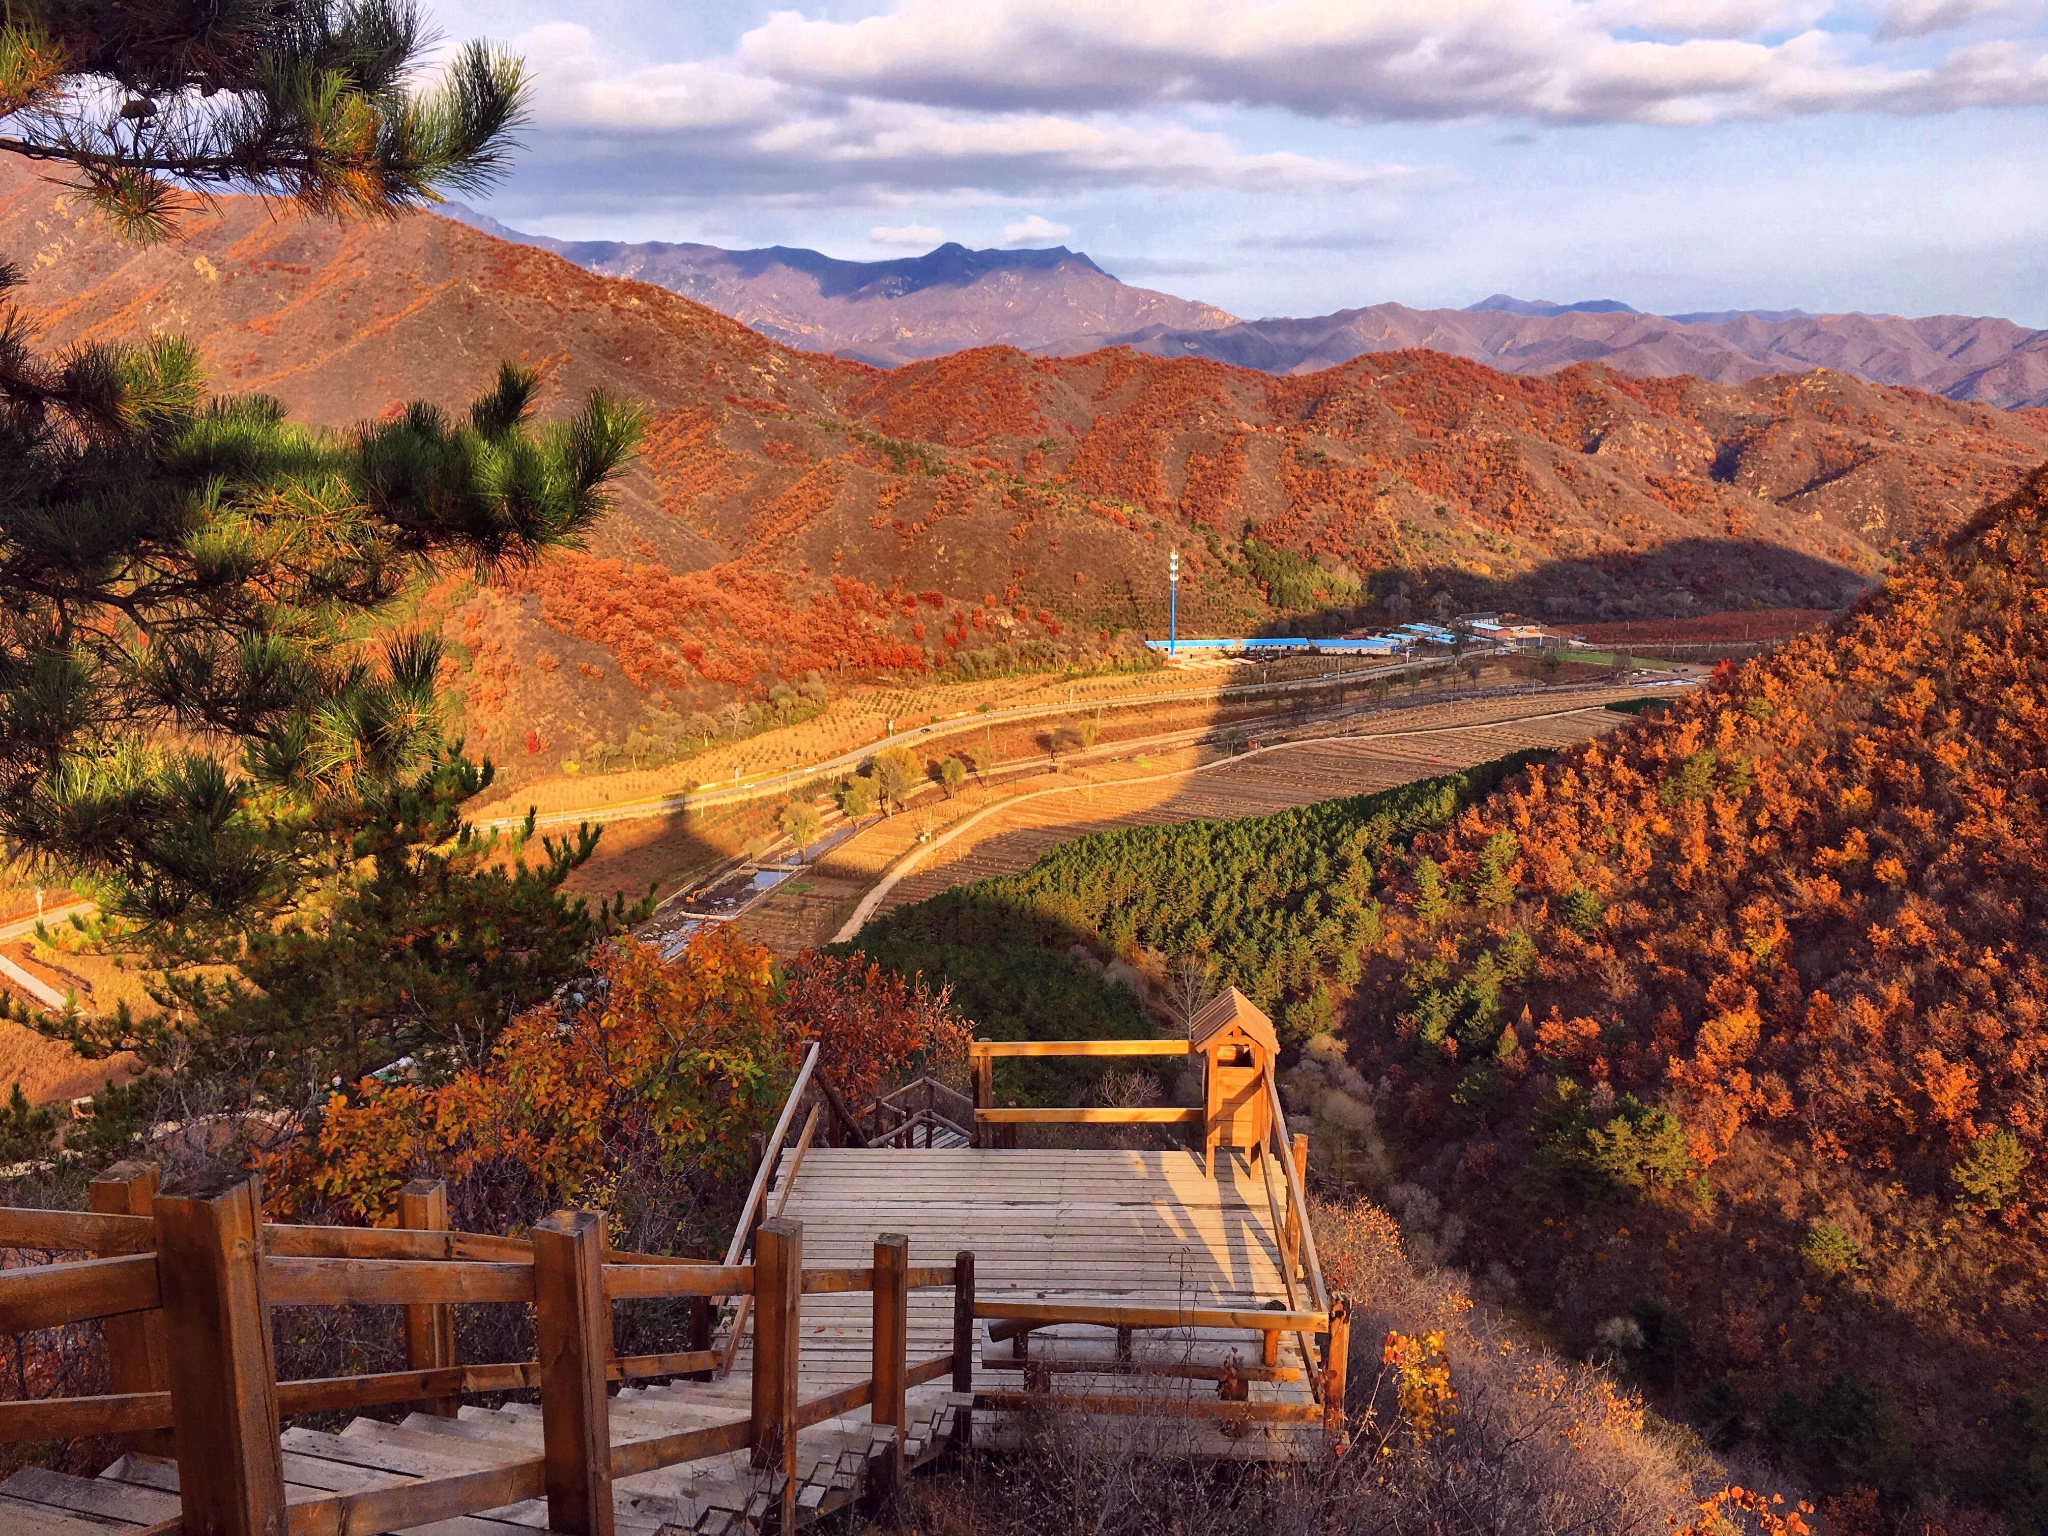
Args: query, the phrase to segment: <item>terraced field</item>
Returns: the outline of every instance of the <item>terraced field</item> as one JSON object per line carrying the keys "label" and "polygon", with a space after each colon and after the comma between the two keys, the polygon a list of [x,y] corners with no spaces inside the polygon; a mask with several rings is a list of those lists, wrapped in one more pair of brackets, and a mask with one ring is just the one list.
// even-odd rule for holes
{"label": "terraced field", "polygon": [[1080,835],[1119,826],[1260,815],[1316,801],[1377,790],[1527,748],[1569,746],[1617,728],[1629,718],[1605,708],[1607,702],[1640,694],[1637,687],[1592,686],[1484,699],[1456,699],[1304,727],[1292,741],[1269,734],[1243,756],[1192,743],[1174,749],[1016,781],[985,802],[972,789],[953,801],[889,818],[851,839],[740,920],[747,935],[785,954],[832,938],[872,890],[882,891],[866,916],[931,896],[951,886],[1025,868],[1051,846]]}

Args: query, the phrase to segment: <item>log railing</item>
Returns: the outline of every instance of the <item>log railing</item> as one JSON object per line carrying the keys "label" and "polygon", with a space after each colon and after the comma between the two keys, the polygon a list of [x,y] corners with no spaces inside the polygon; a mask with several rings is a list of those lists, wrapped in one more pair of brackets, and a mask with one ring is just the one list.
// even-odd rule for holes
{"label": "log railing", "polygon": [[1057,1057],[1112,1058],[1147,1056],[1186,1057],[1192,1049],[1187,1040],[1110,1039],[1087,1041],[972,1041],[969,1046],[973,1099],[974,1142],[978,1146],[1016,1146],[1016,1126],[1034,1124],[1108,1124],[1203,1125],[1204,1110],[1172,1107],[1075,1107],[997,1108],[994,1101],[993,1065],[996,1058],[1034,1058]]}
{"label": "log railing", "polygon": [[[873,1423],[897,1431],[871,1473],[871,1491],[887,1489],[900,1474],[908,1389],[951,1374],[956,1390],[971,1393],[975,1335],[972,1254],[945,1266],[910,1266],[906,1238],[883,1234],[869,1266],[804,1270],[801,1227],[776,1215],[759,1223],[753,1264],[674,1263],[656,1255],[608,1253],[597,1213],[557,1212],[525,1239],[463,1238],[467,1235],[265,1225],[256,1179],[200,1181],[152,1194],[150,1215],[0,1210],[0,1246],[135,1251],[0,1272],[0,1333],[121,1318],[159,1326],[166,1344],[162,1376],[117,1374],[114,1394],[0,1404],[0,1440],[159,1435],[178,1462],[185,1528],[231,1536],[372,1536],[545,1496],[552,1530],[584,1536],[610,1531],[612,1480],[743,1448],[776,1489],[781,1530],[794,1527],[796,1437],[803,1428],[869,1405]],[[278,1456],[280,1421],[297,1414],[415,1402],[436,1413],[468,1394],[538,1389],[542,1401],[542,1456],[480,1471],[286,1506]],[[609,1359],[611,1304],[642,1297],[752,1300],[756,1356],[750,1412],[732,1422],[613,1445],[607,1403],[608,1384],[711,1370],[722,1356],[709,1348]],[[268,1319],[272,1307],[341,1304],[405,1308],[410,1370],[340,1378],[277,1381]],[[821,1398],[799,1399],[800,1297],[857,1291],[873,1294],[875,1344],[870,1379]],[[453,1356],[437,1310],[459,1302],[532,1306],[538,1358],[491,1365],[417,1364],[418,1355]],[[955,1290],[954,1348],[933,1360],[908,1360],[907,1294],[914,1289]],[[413,1191],[429,1219],[446,1219],[437,1190]],[[967,1435],[971,1413],[956,1416],[956,1437]]]}
{"label": "log railing", "polygon": [[[1086,1413],[1174,1415],[1247,1424],[1322,1426],[1331,1449],[1341,1449],[1348,1429],[1344,1411],[1349,1340],[1349,1304],[1340,1296],[1329,1309],[1308,1311],[1121,1303],[1077,1303],[979,1298],[972,1304],[976,1318],[992,1322],[990,1337],[1011,1337],[1015,1352],[1007,1367],[1025,1372],[1026,1388],[975,1391],[974,1408],[1014,1412],[1057,1410]],[[1252,1401],[1244,1389],[1248,1382],[1300,1380],[1302,1373],[1277,1364],[1269,1343],[1267,1360],[1259,1367],[1139,1363],[1129,1357],[1129,1341],[1133,1331],[1196,1329],[1259,1331],[1269,1342],[1287,1330],[1302,1334],[1305,1364],[1317,1402]],[[1133,1397],[1098,1393],[1060,1394],[1051,1391],[1051,1376],[1059,1371],[1217,1381],[1215,1400],[1186,1395]],[[1117,1330],[1118,1360],[1032,1361],[1027,1348],[1033,1329],[1083,1323]],[[1313,1332],[1327,1332],[1326,1366],[1317,1368],[1307,1340]]]}

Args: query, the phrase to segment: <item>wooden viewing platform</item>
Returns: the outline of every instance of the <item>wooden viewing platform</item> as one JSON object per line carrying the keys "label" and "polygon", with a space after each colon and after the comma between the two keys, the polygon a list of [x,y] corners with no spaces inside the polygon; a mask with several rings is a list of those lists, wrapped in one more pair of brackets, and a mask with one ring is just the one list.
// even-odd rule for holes
{"label": "wooden viewing platform", "polygon": [[[92,1213],[0,1209],[0,1246],[94,1255],[83,1260],[0,1270],[0,1333],[102,1320],[114,1392],[90,1398],[0,1402],[0,1440],[122,1435],[132,1448],[93,1479],[25,1468],[0,1484],[0,1529],[29,1536],[105,1536],[110,1528],[166,1536],[360,1536],[430,1527],[436,1536],[784,1531],[858,1499],[878,1509],[908,1472],[949,1452],[1018,1447],[1033,1415],[1098,1414],[1134,1442],[1202,1457],[1289,1461],[1341,1447],[1348,1307],[1324,1291],[1302,1192],[1303,1140],[1286,1145],[1264,1018],[1233,991],[1198,1020],[1194,1040],[973,1046],[974,1096],[920,1083],[871,1107],[872,1130],[848,1115],[809,1051],[767,1146],[724,1264],[610,1252],[598,1214],[562,1211],[521,1239],[448,1232],[440,1185],[409,1186],[400,1230],[267,1225],[252,1178],[157,1191],[154,1169],[124,1164],[92,1187]],[[1204,1055],[1209,1102],[1198,1111],[1000,1110],[993,1105],[993,1061],[1001,1055]],[[404,1309],[407,1370],[318,1381],[277,1381],[268,1319],[271,1308],[348,1303]],[[1016,1125],[1035,1121],[1169,1121],[1205,1138],[1196,1151],[1015,1148]],[[454,1360],[453,1303],[530,1305],[539,1342],[535,1360],[463,1366]],[[690,1322],[670,1353],[618,1358],[611,1347],[610,1304],[629,1298],[687,1298]],[[410,1406],[401,1423],[359,1417],[337,1433],[281,1425],[296,1414]],[[463,1397],[537,1389],[540,1401],[490,1409]]]}

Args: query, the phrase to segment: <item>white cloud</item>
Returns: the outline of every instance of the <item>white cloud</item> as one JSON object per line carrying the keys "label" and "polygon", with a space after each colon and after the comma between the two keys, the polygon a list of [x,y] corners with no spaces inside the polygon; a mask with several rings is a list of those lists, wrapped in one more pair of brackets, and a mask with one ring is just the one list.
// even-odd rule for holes
{"label": "white cloud", "polygon": [[2000,8],[1999,0],[1892,0],[1885,8],[1874,35],[1884,41],[1922,37],[1953,29]]}
{"label": "white cloud", "polygon": [[1132,185],[1288,192],[1379,186],[1408,176],[1404,166],[1358,166],[1289,152],[1247,153],[1225,134],[1192,128],[1159,113],[1016,111],[895,101],[777,80],[734,59],[648,64],[607,51],[583,25],[549,22],[514,40],[535,74],[535,121],[550,132],[613,139],[623,163],[649,151],[622,147],[635,139],[661,142],[669,152],[664,162],[620,165],[619,175],[685,177],[710,189],[737,188],[775,195],[806,184],[818,195],[865,199],[939,191],[1022,197],[1040,189]]}
{"label": "white cloud", "polygon": [[1813,30],[1832,7],[1826,0],[1392,0],[1340,7],[1323,0],[1128,0],[1112,8],[1093,0],[900,0],[886,13],[846,23],[779,11],[741,40],[740,57],[758,72],[803,88],[959,110],[1102,112],[1193,103],[1262,107],[1349,121],[1431,121],[1500,116],[1560,123],[1614,121],[1673,123],[1846,110],[1936,111],[2048,101],[2030,66],[2048,54],[2040,38],[2004,38],[2016,55],[1989,80],[1977,69],[1946,70],[1947,56],[1901,65],[1882,46],[1886,36],[1919,35],[1986,11],[1981,0],[1895,0],[1889,34]]}
{"label": "white cloud", "polygon": [[943,240],[943,230],[936,226],[911,224],[897,227],[877,226],[870,231],[870,239],[881,245],[927,248],[937,245]]}
{"label": "white cloud", "polygon": [[1002,231],[1002,243],[1007,246],[1042,244],[1051,244],[1073,233],[1072,226],[1055,223],[1038,214],[1034,213],[1019,221],[1005,225]]}

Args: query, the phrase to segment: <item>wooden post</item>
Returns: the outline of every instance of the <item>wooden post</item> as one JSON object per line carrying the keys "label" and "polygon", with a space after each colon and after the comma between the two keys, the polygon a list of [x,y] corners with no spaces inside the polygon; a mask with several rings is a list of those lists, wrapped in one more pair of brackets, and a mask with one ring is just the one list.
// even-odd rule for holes
{"label": "wooden post", "polygon": [[[161,1309],[106,1318],[102,1323],[112,1392],[119,1394],[166,1391],[168,1383],[168,1355]],[[122,1161],[111,1166],[88,1185],[88,1207],[94,1213],[149,1216],[161,1181],[157,1164],[140,1161]],[[123,1447],[154,1456],[170,1456],[175,1452],[171,1430],[151,1429],[120,1437]]]}
{"label": "wooden post", "polygon": [[209,1173],[178,1181],[152,1201],[182,1515],[185,1536],[285,1536],[287,1528],[272,1336],[263,1286],[261,1181],[229,1173]]}
{"label": "wooden post", "polygon": [[[1299,1267],[1298,1258],[1301,1236],[1301,1213],[1295,1208],[1290,1196],[1287,1203],[1283,1241],[1283,1261],[1290,1276],[1296,1275]],[[1308,1138],[1306,1134],[1296,1134],[1292,1139],[1292,1154],[1297,1181],[1305,1192],[1306,1186],[1308,1151]]]}
{"label": "wooden post", "polygon": [[550,1529],[571,1536],[612,1536],[614,1517],[610,1475],[610,1435],[606,1396],[605,1301],[602,1277],[603,1225],[597,1213],[559,1210],[533,1228],[537,1354],[541,1376],[544,1474]]}
{"label": "wooden post", "polygon": [[1264,1331],[1262,1338],[1262,1365],[1269,1367],[1277,1366],[1279,1362],[1280,1339],[1282,1334],[1277,1330],[1269,1329]]}
{"label": "wooden post", "polygon": [[872,1316],[871,1423],[875,1428],[892,1427],[895,1431],[879,1468],[870,1461],[870,1503],[878,1512],[892,1499],[901,1483],[908,1368],[907,1317],[908,1238],[904,1235],[884,1233],[873,1246]]}
{"label": "wooden post", "polygon": [[1348,1447],[1349,1439],[1346,1397],[1350,1323],[1350,1302],[1341,1294],[1332,1299],[1322,1387],[1326,1449],[1331,1456],[1341,1456]]}
{"label": "wooden post", "polygon": [[802,1279],[802,1228],[799,1222],[778,1217],[761,1222],[755,1235],[754,1350],[751,1409],[752,1436],[751,1463],[756,1470],[769,1472],[779,1480],[764,1526],[779,1536],[790,1536],[795,1518],[797,1427]]}
{"label": "wooden post", "polygon": [[[448,1369],[456,1365],[453,1310],[449,1304],[417,1304],[404,1308],[404,1334],[408,1370]],[[407,1229],[441,1231],[449,1229],[446,1184],[439,1180],[413,1180],[400,1191],[400,1226]],[[424,1413],[451,1419],[458,1417],[460,1399],[456,1394],[422,1401],[419,1406]]]}
{"label": "wooden post", "polygon": [[973,1418],[971,1395],[974,1389],[974,1371],[978,1326],[974,1313],[975,1293],[975,1256],[970,1250],[956,1253],[954,1272],[954,1306],[952,1354],[952,1392],[969,1400],[957,1403],[954,1409],[953,1441],[956,1453],[965,1453],[972,1448]]}

